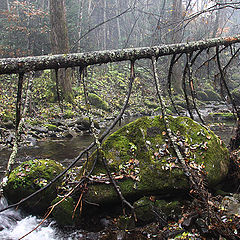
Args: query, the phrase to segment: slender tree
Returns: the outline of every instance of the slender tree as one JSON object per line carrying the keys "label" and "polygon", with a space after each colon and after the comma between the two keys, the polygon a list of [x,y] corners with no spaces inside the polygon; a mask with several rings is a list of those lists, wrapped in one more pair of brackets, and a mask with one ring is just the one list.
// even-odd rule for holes
{"label": "slender tree", "polygon": [[[170,31],[170,43],[180,43],[182,40],[182,23],[183,13],[182,8],[183,10],[182,1],[183,0],[173,0],[172,11],[172,23]],[[174,88],[176,92],[180,92],[182,88],[181,85],[181,72],[182,72],[181,68],[181,64],[182,63],[178,62],[173,66],[173,71],[172,75]]]}
{"label": "slender tree", "polygon": [[[54,54],[65,54],[69,53],[68,33],[67,26],[65,8],[65,0],[50,0],[50,20],[51,28],[50,37],[52,52]],[[61,69],[58,74],[59,78],[59,82],[62,90],[63,91],[63,95],[66,100],[71,100],[72,91],[71,76],[70,70],[62,69]]]}

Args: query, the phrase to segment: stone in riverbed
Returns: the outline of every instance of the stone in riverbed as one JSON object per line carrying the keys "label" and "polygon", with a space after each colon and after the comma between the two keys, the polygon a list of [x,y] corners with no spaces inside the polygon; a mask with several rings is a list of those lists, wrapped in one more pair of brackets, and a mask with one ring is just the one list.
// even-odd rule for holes
{"label": "stone in riverbed", "polygon": [[[144,196],[157,195],[173,197],[177,194],[185,194],[189,189],[189,182],[176,158],[172,148],[166,136],[163,120],[159,115],[155,117],[143,117],[123,127],[111,135],[102,145],[102,150],[113,176],[118,179],[119,185],[123,194],[126,198],[135,200]],[[229,158],[228,150],[217,136],[210,130],[187,117],[175,117],[169,116],[168,119],[170,128],[175,135],[176,140],[183,151],[184,151],[191,166],[201,171],[205,171],[207,180],[210,187],[214,187],[225,178],[228,172]],[[103,204],[120,200],[112,186],[105,183],[101,183],[100,179],[106,179],[107,175],[101,160],[99,160],[92,176],[97,183],[89,185],[89,189],[85,197],[88,201]],[[96,156],[96,152],[91,157],[92,161]]]}
{"label": "stone in riverbed", "polygon": [[[4,194],[8,200],[12,203],[16,203],[49,183],[52,179],[64,170],[63,166],[59,163],[53,160],[41,160],[35,159],[24,162],[12,171],[9,177],[7,184],[4,188]],[[33,213],[44,213],[49,206],[52,201],[57,195],[57,187],[61,184],[61,180],[52,185],[44,191],[40,193],[35,197],[27,201],[21,205],[26,211]]]}

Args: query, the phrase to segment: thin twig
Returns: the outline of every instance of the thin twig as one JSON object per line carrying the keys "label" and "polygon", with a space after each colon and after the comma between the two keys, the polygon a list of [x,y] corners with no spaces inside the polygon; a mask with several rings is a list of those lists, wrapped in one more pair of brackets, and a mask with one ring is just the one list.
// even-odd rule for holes
{"label": "thin twig", "polygon": [[203,50],[201,50],[193,57],[195,58],[190,59],[190,65],[188,65],[188,70],[189,82],[189,86],[192,98],[194,108],[196,111],[199,118],[203,125],[204,123],[204,121],[197,107],[196,100],[196,92],[194,86],[193,78],[192,73],[193,75],[192,67],[197,58]]}
{"label": "thin twig", "polygon": [[22,97],[22,93],[23,83],[24,77],[24,73],[20,73],[19,75],[18,82],[17,99],[16,106],[16,131],[18,130],[18,126],[21,119],[21,113]]}
{"label": "thin twig", "polygon": [[176,106],[172,97],[172,81],[171,81],[173,69],[174,64],[175,64],[182,54],[180,54],[180,55],[175,61],[176,55],[177,54],[174,54],[171,59],[170,65],[169,68],[167,80],[168,82],[168,94],[173,107],[177,114],[180,116],[180,114]]}
{"label": "thin twig", "polygon": [[189,56],[190,55],[186,54],[186,62],[182,77],[182,86],[184,93],[185,100],[187,105],[187,109],[189,114],[192,119],[194,119],[191,109],[191,108],[187,92],[186,85],[186,77],[189,67]]}

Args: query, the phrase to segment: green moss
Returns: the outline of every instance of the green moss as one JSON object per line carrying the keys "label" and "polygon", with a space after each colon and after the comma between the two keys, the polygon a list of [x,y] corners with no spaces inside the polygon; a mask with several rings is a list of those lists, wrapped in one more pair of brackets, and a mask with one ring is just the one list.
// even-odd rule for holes
{"label": "green moss", "polygon": [[203,91],[197,91],[197,98],[202,101],[208,101],[209,98],[208,97],[207,93],[206,93]]}
{"label": "green moss", "polygon": [[170,218],[174,218],[179,215],[181,214],[181,205],[179,201],[173,201],[159,200],[155,200],[145,196],[138,200],[139,201],[134,202],[135,212],[138,220],[145,223],[148,223],[153,221],[156,220],[156,216],[153,211],[154,209],[154,211],[159,213],[168,219]]}
{"label": "green moss", "polygon": [[147,100],[144,101],[144,103],[148,108],[152,108],[156,109],[159,105],[156,103],[147,99]]}
{"label": "green moss", "polygon": [[102,110],[108,111],[109,109],[109,108],[108,104],[97,95],[93,93],[89,93],[88,96],[89,101],[91,105],[95,106],[97,108],[104,109]]}
{"label": "green moss", "polygon": [[[63,166],[55,161],[51,160],[38,160],[36,159],[34,160],[27,161],[21,164],[11,172],[7,184],[4,188],[4,194],[10,202],[15,203],[26,197],[46,185],[56,176],[64,170]],[[56,196],[57,192],[57,188],[60,184],[60,180],[52,185],[44,191],[40,193],[35,197],[29,200],[22,205],[25,210],[30,211],[36,213],[40,213],[44,212],[51,202]]]}
{"label": "green moss", "polygon": [[233,113],[226,113],[220,112],[218,113],[210,113],[210,116],[215,120],[231,121],[236,120],[236,118]]}
{"label": "green moss", "polygon": [[[70,197],[68,197],[68,198],[64,200],[59,204],[55,207],[52,213],[53,216],[59,226],[63,226],[74,225],[74,219],[72,218],[74,210],[74,202],[72,198]],[[55,198],[51,204],[52,205],[53,205],[57,203],[63,199],[62,197],[57,197],[56,200]]]}
{"label": "green moss", "polygon": [[135,223],[133,217],[125,216],[120,216],[117,220],[117,227],[122,230],[130,230],[135,228]]}
{"label": "green moss", "polygon": [[138,200],[139,201],[134,202],[135,213],[138,220],[139,221],[143,222],[147,222],[147,223],[155,220],[155,216],[153,212],[154,202],[153,202],[148,198],[150,197],[144,197]]}
{"label": "green moss", "polygon": [[44,128],[45,127],[50,131],[55,131],[59,128],[55,125],[51,124],[44,124]]}
{"label": "green moss", "polygon": [[63,117],[66,119],[74,117],[75,115],[74,111],[70,110],[72,109],[68,109],[64,111],[64,113]]}

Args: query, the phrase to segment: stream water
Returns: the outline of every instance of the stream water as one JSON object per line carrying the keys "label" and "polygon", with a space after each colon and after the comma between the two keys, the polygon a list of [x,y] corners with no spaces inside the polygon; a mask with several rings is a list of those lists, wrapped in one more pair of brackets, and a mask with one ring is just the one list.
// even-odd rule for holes
{"label": "stream water", "polygon": [[[38,142],[35,146],[29,147],[24,147],[20,149],[17,159],[19,163],[28,159],[37,158],[48,158],[56,160],[63,163],[64,165],[68,165],[74,157],[76,157],[80,151],[90,144],[93,139],[90,134],[83,134],[85,135],[66,140],[55,140]],[[26,215],[18,210],[10,209],[0,214],[0,239],[7,240],[16,240],[23,236],[37,226],[41,220],[35,216]],[[97,233],[92,233],[87,237],[83,237],[83,231],[77,231],[65,233],[58,229],[56,225],[53,221],[48,221],[23,239],[40,240],[62,240],[66,239],[70,240],[79,239],[98,239]],[[212,130],[219,135],[227,145],[232,134],[232,124],[227,124],[225,125],[213,125]],[[10,150],[0,151],[0,164],[3,176],[3,171],[6,167],[7,161],[10,154]],[[0,210],[7,206],[7,202],[5,198],[0,198]]]}

